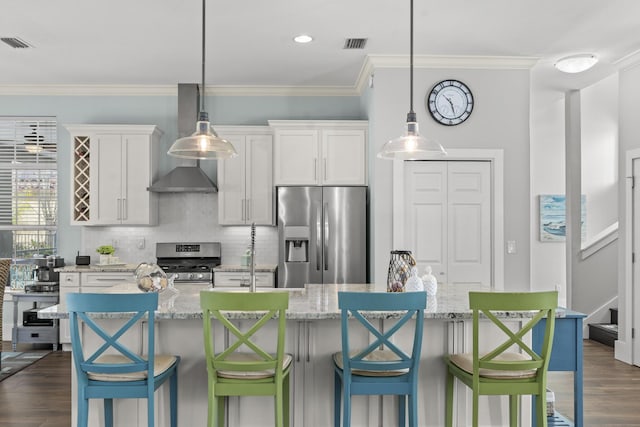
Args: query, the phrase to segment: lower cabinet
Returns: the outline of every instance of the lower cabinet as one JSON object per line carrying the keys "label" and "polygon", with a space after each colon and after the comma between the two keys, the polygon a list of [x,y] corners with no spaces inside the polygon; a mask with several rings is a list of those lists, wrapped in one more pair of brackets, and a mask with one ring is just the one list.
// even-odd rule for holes
{"label": "lower cabinet", "polygon": [[[131,282],[133,279],[133,272],[60,272],[59,281],[60,279],[60,303],[64,304],[68,293],[80,292],[89,293],[93,291],[99,292],[98,288],[108,287],[123,282]],[[69,319],[60,319],[59,325],[60,343],[63,347],[63,350],[69,351],[71,349],[70,345],[71,341],[69,323]]]}

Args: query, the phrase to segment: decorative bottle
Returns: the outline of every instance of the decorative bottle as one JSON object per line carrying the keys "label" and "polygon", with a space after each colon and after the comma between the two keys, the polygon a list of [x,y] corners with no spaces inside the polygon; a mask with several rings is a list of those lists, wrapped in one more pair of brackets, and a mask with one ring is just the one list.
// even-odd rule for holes
{"label": "decorative bottle", "polygon": [[432,296],[436,296],[438,286],[436,277],[432,274],[432,270],[431,266],[427,266],[425,270],[425,275],[423,275],[422,279],[424,286],[424,288],[428,295]]}
{"label": "decorative bottle", "polygon": [[411,275],[408,279],[405,285],[405,291],[409,292],[413,291],[415,292],[424,290],[423,282],[418,276],[417,267],[412,267],[411,271]]}

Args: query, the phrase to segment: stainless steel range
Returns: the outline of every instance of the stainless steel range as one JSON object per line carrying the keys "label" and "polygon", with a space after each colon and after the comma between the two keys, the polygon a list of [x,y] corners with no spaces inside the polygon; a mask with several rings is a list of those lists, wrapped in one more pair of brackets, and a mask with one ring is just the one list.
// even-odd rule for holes
{"label": "stainless steel range", "polygon": [[212,269],[221,264],[221,246],[219,242],[172,242],[170,243],[156,243],[156,251],[157,265],[161,267],[168,277],[174,276],[174,283],[188,282],[205,283],[212,283]]}

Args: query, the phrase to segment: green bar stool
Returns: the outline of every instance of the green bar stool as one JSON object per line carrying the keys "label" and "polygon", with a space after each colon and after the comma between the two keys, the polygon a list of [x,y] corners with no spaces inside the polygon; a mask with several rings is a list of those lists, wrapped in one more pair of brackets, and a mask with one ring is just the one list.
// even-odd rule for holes
{"label": "green bar stool", "polygon": [[[208,377],[208,427],[224,426],[224,402],[226,396],[274,396],[275,404],[275,426],[280,427],[289,426],[289,385],[292,356],[284,352],[286,320],[285,315],[288,304],[289,292],[261,292],[257,293],[205,291],[200,292],[200,301],[203,312],[203,325],[205,352]],[[278,333],[275,353],[268,352],[255,343],[254,336],[273,319],[277,322]],[[244,332],[226,318],[224,311],[257,312],[258,320]],[[216,349],[212,325],[212,319],[216,320],[236,339],[225,348]]]}
{"label": "green bar stool", "polygon": [[[557,292],[516,293],[488,292],[469,292],[469,305],[473,312],[473,346],[472,353],[453,354],[445,356],[447,370],[445,427],[453,427],[453,389],[455,377],[473,391],[472,426],[477,427],[479,414],[479,395],[509,395],[510,426],[514,427],[518,425],[520,395],[531,395],[538,396],[535,408],[538,426],[547,426],[546,407],[546,381],[553,340]],[[538,353],[524,342],[524,338],[542,319],[546,319],[543,343]],[[525,321],[531,317],[521,329],[513,331],[498,318],[496,312],[508,312],[510,321],[518,317],[518,312],[528,312],[522,315]],[[494,337],[500,330],[505,340],[494,348],[481,352],[479,344],[490,334]],[[489,329],[485,319],[489,320],[496,327]],[[484,334],[480,330],[480,323],[485,323]]]}

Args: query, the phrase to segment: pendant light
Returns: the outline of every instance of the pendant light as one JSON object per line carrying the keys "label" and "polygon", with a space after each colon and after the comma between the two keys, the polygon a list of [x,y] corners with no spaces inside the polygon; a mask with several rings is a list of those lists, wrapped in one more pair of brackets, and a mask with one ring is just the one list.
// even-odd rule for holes
{"label": "pendant light", "polygon": [[176,140],[170,148],[168,154],[176,157],[192,159],[225,159],[237,156],[237,153],[230,142],[218,136],[212,128],[207,113],[204,108],[205,90],[205,0],[202,0],[202,79],[199,116],[196,126],[196,130],[192,135]]}
{"label": "pendant light", "polygon": [[413,109],[413,0],[410,0],[410,110],[408,114],[406,123],[407,129],[405,134],[384,144],[377,157],[385,159],[415,160],[446,156],[447,152],[437,141],[420,136],[419,132],[416,114]]}

